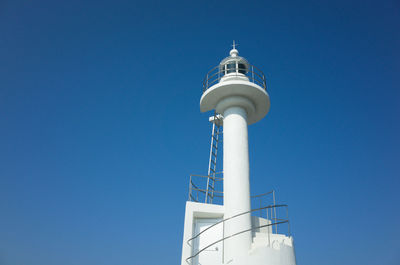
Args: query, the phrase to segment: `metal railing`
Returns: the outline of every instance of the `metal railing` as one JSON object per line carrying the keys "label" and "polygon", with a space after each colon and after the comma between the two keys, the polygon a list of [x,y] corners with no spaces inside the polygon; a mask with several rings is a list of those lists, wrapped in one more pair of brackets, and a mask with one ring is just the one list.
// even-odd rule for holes
{"label": "metal railing", "polygon": [[[276,206],[275,191],[276,190],[272,190],[270,191],[262,194],[256,195],[251,196],[251,198],[255,203],[259,203],[259,207],[261,208],[263,204],[264,206],[263,200],[266,196],[271,195],[272,195],[272,205]],[[274,207],[267,210],[266,211],[266,219],[274,220],[276,221],[277,220],[276,213],[276,208]],[[260,209],[259,216],[260,217],[264,217],[263,214],[263,213]],[[275,233],[278,233],[278,228],[279,227],[275,226]]]}
{"label": "metal railing", "polygon": [[[245,230],[226,236],[225,237],[224,233],[222,238],[212,243],[201,249],[191,256],[186,258],[186,262],[190,265],[189,261],[196,257],[205,250],[214,245],[218,243],[241,234],[266,227],[277,226],[281,224],[288,223],[288,236],[290,236],[290,225],[288,217],[288,207],[285,203],[280,205],[271,205],[250,210],[233,216],[222,220],[208,227],[193,237],[188,240],[187,243],[189,246],[193,247],[190,242],[191,242],[200,236],[200,235],[222,223],[223,227],[223,233],[225,229],[225,222],[236,218],[240,216],[254,212],[271,209],[274,208],[274,209],[282,207],[282,208],[286,208],[286,219],[276,218],[275,216],[275,222],[263,225],[255,226]],[[224,253],[221,258],[224,259]]]}
{"label": "metal railing", "polygon": [[266,80],[265,76],[261,70],[256,67],[252,65],[248,64],[248,67],[245,67],[243,64],[236,62],[236,67],[232,68],[226,67],[229,65],[219,65],[211,69],[207,74],[203,81],[203,93],[212,86],[219,82],[223,76],[246,76],[250,82],[254,83],[260,86],[266,91]]}
{"label": "metal railing", "polygon": [[[218,190],[215,190],[215,189],[218,185],[213,187],[215,188],[212,192],[207,192],[207,185],[209,179],[211,179],[216,182],[221,182],[222,184],[223,179],[222,177],[218,177],[216,176],[222,174],[222,172],[216,172],[215,174],[206,176],[202,175],[198,175],[194,174],[190,175],[188,200],[191,201],[198,202],[202,202],[206,201],[207,197],[211,198],[211,202],[214,198],[220,198],[220,202],[222,205],[223,191]],[[196,185],[194,179],[197,178],[197,180],[203,180],[203,182],[205,182],[202,186],[206,185],[206,188],[200,188],[200,185],[197,184]],[[216,204],[218,203],[213,203]]]}

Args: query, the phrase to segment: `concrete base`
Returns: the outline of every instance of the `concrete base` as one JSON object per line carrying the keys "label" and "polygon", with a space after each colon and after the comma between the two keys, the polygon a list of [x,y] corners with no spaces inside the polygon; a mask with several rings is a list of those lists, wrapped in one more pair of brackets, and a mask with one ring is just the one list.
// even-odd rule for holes
{"label": "concrete base", "polygon": [[[196,253],[200,249],[222,238],[220,235],[223,228],[219,224],[207,230],[201,235],[203,244],[200,248],[198,243],[194,240],[188,244],[187,241],[198,233],[199,230],[196,231],[196,227],[199,221],[215,223],[223,219],[224,213],[224,207],[220,205],[206,204],[187,201],[186,206],[184,232],[181,265],[223,265],[227,264],[232,265],[296,265],[295,255],[293,243],[293,238],[282,234],[273,234],[271,227],[266,227],[254,230],[252,234],[252,242],[251,249],[242,255],[229,260],[224,255],[224,246],[226,242],[223,241],[209,247],[198,256],[188,261],[186,259]],[[252,223],[253,227],[269,224],[270,220],[252,216]]]}

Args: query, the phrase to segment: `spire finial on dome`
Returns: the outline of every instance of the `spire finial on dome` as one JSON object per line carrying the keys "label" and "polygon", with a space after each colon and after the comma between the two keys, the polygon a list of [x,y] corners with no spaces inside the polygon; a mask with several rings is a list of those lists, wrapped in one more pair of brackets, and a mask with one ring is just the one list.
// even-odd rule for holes
{"label": "spire finial on dome", "polygon": [[233,49],[236,49],[236,45],[237,45],[235,42],[235,40],[233,40],[233,46],[232,44]]}
{"label": "spire finial on dome", "polygon": [[235,43],[235,40],[233,40],[232,49],[230,52],[230,54],[232,57],[236,57],[239,53],[237,49],[236,50],[236,46],[237,46],[239,45]]}

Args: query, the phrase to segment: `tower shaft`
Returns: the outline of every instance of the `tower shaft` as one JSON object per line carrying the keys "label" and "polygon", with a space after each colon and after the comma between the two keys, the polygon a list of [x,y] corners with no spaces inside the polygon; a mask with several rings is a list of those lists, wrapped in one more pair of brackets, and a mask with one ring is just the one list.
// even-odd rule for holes
{"label": "tower shaft", "polygon": [[[250,211],[251,207],[250,202],[249,163],[248,141],[247,118],[247,114],[244,108],[237,106],[228,107],[224,112],[224,142],[223,146],[224,150],[223,154],[224,180],[224,203],[226,218]],[[246,232],[229,239],[225,242],[225,260],[228,261],[236,257],[245,255],[250,250],[252,239],[251,232]],[[244,231],[251,228],[251,217],[249,212],[226,222],[224,232],[227,237],[240,231]]]}

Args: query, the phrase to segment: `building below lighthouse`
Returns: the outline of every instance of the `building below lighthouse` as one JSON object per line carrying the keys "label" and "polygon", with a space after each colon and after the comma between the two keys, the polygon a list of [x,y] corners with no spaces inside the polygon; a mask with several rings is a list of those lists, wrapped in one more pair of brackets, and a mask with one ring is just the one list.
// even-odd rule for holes
{"label": "building below lighthouse", "polygon": [[[296,265],[293,241],[290,231],[287,204],[277,204],[275,191],[271,191],[258,195],[251,195],[250,188],[248,137],[248,125],[261,121],[269,113],[270,101],[266,88],[266,80],[264,74],[240,55],[234,44],[229,56],[224,59],[207,74],[203,82],[203,92],[200,102],[200,111],[205,112],[215,110],[209,120],[212,124],[212,129],[209,162],[207,175],[191,175],[189,183],[189,196],[186,206],[181,265],[220,265],[224,264],[239,265]],[[219,157],[223,157],[223,169],[219,169]]]}

